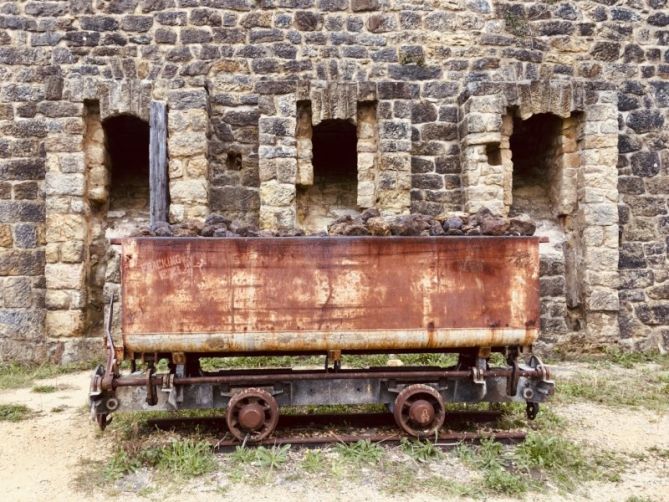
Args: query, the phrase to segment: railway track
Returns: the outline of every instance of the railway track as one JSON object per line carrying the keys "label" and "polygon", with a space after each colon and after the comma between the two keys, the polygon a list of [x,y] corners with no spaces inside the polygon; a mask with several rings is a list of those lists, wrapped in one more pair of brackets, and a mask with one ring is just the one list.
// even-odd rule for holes
{"label": "railway track", "polygon": [[[258,446],[284,445],[288,444],[305,447],[314,447],[336,443],[352,443],[363,440],[388,444],[396,444],[411,436],[397,432],[393,415],[389,413],[357,413],[349,414],[281,415],[274,436],[252,443]],[[224,416],[210,417],[182,417],[147,420],[147,425],[163,430],[167,430],[184,428],[190,430],[197,425],[217,430],[224,433],[223,438],[214,445],[218,451],[226,451],[245,443],[235,438],[231,440]],[[454,446],[461,442],[477,442],[483,439],[490,439],[506,443],[515,443],[524,440],[526,435],[525,431],[487,431],[441,430],[436,437],[430,438],[439,447],[446,449]],[[502,414],[498,411],[463,411],[446,413],[446,423],[453,426],[465,426],[469,424],[484,424],[496,422]]]}

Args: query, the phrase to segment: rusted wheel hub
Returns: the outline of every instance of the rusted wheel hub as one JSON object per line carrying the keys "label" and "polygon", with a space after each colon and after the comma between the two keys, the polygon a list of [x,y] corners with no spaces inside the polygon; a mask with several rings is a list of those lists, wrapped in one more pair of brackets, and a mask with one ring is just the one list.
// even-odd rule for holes
{"label": "rusted wheel hub", "polygon": [[437,390],[427,385],[415,384],[407,387],[400,392],[395,400],[394,417],[397,425],[410,435],[420,438],[434,435],[443,425],[445,414],[443,399]]}
{"label": "rusted wheel hub", "polygon": [[227,408],[226,419],[229,430],[237,439],[258,442],[269,436],[274,430],[278,422],[279,414],[278,405],[275,399],[265,390],[254,388],[247,388],[236,394],[231,398]]}

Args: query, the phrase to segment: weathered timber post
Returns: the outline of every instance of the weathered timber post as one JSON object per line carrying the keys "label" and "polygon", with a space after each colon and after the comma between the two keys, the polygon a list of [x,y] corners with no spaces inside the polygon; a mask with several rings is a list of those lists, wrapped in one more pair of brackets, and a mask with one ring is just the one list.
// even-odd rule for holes
{"label": "weathered timber post", "polygon": [[166,222],[168,214],[167,150],[167,127],[166,129],[167,116],[166,103],[152,100],[150,107],[150,153],[149,157],[150,171],[150,224],[153,225],[158,222]]}

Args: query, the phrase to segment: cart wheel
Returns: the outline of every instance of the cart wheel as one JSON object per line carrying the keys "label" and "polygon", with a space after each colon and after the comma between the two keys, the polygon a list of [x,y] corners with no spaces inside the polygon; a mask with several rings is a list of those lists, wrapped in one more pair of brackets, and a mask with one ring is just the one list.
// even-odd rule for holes
{"label": "cart wheel", "polygon": [[528,400],[526,407],[526,415],[529,421],[530,420],[534,420],[538,414],[540,407],[539,403],[535,402],[529,402]]}
{"label": "cart wheel", "polygon": [[227,408],[226,419],[228,427],[233,436],[241,441],[258,442],[268,437],[275,429],[278,422],[279,414],[278,404],[272,395],[265,390],[254,388],[247,388],[236,394],[231,398]]}
{"label": "cart wheel", "polygon": [[427,385],[419,384],[406,386],[397,396],[394,407],[394,417],[397,425],[407,433],[415,437],[422,438],[435,435],[443,425],[445,417],[445,411],[443,399],[437,390]]}

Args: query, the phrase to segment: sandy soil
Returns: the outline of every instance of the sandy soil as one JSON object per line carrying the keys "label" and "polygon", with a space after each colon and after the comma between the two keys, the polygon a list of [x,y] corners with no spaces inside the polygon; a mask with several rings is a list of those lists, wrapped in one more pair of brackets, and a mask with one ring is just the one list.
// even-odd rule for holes
{"label": "sandy soil", "polygon": [[[395,498],[380,494],[364,482],[348,484],[338,491],[319,488],[316,494],[308,483],[293,480],[278,486],[247,486],[243,484],[217,484],[211,478],[190,482],[182,494],[148,493],[142,496],[133,492],[147,483],[140,478],[136,484],[129,482],[122,492],[105,485],[92,489],[93,494],[79,491],[86,463],[107,459],[111,448],[111,436],[100,434],[88,417],[86,402],[89,373],[83,372],[41,381],[35,383],[59,385],[60,391],[48,394],[33,393],[29,388],[0,391],[0,403],[26,404],[37,413],[34,417],[18,423],[0,422],[0,499],[4,501],[145,500],[184,500],[185,493],[188,500],[204,501],[233,499],[262,501],[290,500],[349,501],[406,500],[406,496]],[[567,435],[580,442],[584,442],[604,451],[623,453],[628,461],[619,483],[590,483],[585,489],[589,500],[624,501],[632,496],[645,497],[654,501],[669,501],[669,459],[651,454],[650,448],[669,450],[669,414],[622,408],[612,409],[587,403],[576,403],[567,405],[553,405],[553,409],[568,421]],[[527,498],[542,500],[574,500],[575,496],[541,495],[532,494]],[[444,500],[416,493],[410,500]],[[139,472],[135,476],[149,478],[152,474]]]}

